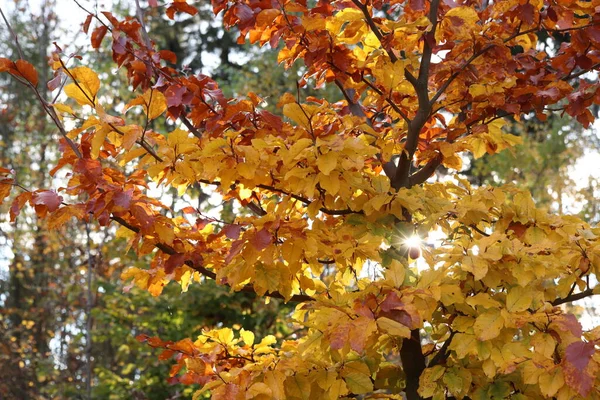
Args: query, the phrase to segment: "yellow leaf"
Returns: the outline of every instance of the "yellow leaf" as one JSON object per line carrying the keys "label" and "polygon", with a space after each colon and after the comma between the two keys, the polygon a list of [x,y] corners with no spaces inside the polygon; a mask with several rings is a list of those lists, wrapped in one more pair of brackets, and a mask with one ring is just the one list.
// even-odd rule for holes
{"label": "yellow leaf", "polygon": [[459,285],[442,285],[441,288],[441,300],[444,305],[447,306],[464,303],[465,299],[461,289]]}
{"label": "yellow leaf", "polygon": [[146,289],[147,283],[149,276],[148,272],[135,267],[131,267],[123,271],[120,276],[121,280],[126,281],[132,277],[134,282],[138,287]]}
{"label": "yellow leaf", "polygon": [[556,342],[553,337],[549,334],[543,333],[537,333],[532,337],[531,343],[534,347],[536,353],[542,354],[545,358],[552,358],[556,347]]}
{"label": "yellow leaf", "polygon": [[274,349],[270,346],[275,343],[276,343],[276,339],[275,336],[271,335],[266,335],[262,340],[256,347],[255,345],[255,354],[268,353],[272,352],[273,350]]}
{"label": "yellow leaf", "polygon": [[553,397],[558,391],[558,390],[564,386],[564,378],[563,373],[561,368],[555,367],[553,371],[543,374],[539,377],[539,381],[540,391],[547,397]]}
{"label": "yellow leaf", "polygon": [[268,385],[262,382],[258,382],[249,387],[248,390],[246,394],[246,398],[254,398],[260,396],[267,396],[267,398],[271,398],[273,393],[272,392],[272,391]]}
{"label": "yellow leaf", "polygon": [[285,388],[286,394],[288,398],[298,398],[304,400],[310,400],[311,383],[306,376],[297,373],[285,379]]}
{"label": "yellow leaf", "polygon": [[240,335],[244,343],[249,346],[252,346],[254,342],[255,338],[254,332],[248,331],[242,328],[240,331]]}
{"label": "yellow leaf", "polygon": [[474,25],[479,21],[479,17],[476,11],[472,8],[468,6],[461,6],[450,9],[445,15],[445,18],[456,17],[461,19],[465,24],[470,25]]}
{"label": "yellow leaf", "polygon": [[349,392],[348,391],[347,385],[345,381],[341,379],[336,379],[328,389],[327,392],[330,400],[336,400],[345,395]]}
{"label": "yellow leaf", "polygon": [[167,107],[166,99],[164,95],[159,91],[154,89],[149,89],[142,95],[137,97],[131,101],[125,106],[124,111],[126,111],[134,106],[141,105],[149,120],[155,119],[166,111]]}
{"label": "yellow leaf", "polygon": [[150,278],[149,283],[147,290],[152,296],[156,297],[161,294],[164,287],[168,282],[168,280],[164,279],[165,275],[164,269],[159,269],[161,270],[156,271],[155,275]]}
{"label": "yellow leaf", "polygon": [[444,373],[445,367],[439,365],[433,366],[435,367],[425,369],[421,375],[419,379],[419,387],[418,392],[421,397],[425,398],[432,397],[435,393],[438,386],[438,382]]}
{"label": "yellow leaf", "polygon": [[305,15],[302,19],[302,25],[306,30],[307,31],[312,31],[321,29],[325,29],[326,25],[326,20],[322,15],[316,14],[318,15],[312,16]]}
{"label": "yellow leaf", "polygon": [[321,186],[327,193],[331,195],[335,195],[339,192],[340,186],[340,177],[338,173],[335,173],[328,175],[321,173],[317,176],[319,177],[319,182]]}
{"label": "yellow leaf", "polygon": [[468,355],[477,355],[477,340],[475,335],[459,333],[456,334],[449,347],[450,349],[455,351],[459,359],[465,358]]}
{"label": "yellow leaf", "polygon": [[329,151],[328,153],[323,154],[318,157],[317,161],[317,165],[319,169],[324,175],[328,175],[336,168],[338,159],[338,153],[333,151]]}
{"label": "yellow leaf", "polygon": [[283,114],[290,119],[295,122],[299,125],[308,130],[310,130],[310,123],[308,118],[312,115],[316,108],[314,106],[306,105],[300,105],[294,102],[295,103],[288,103],[283,106]]}
{"label": "yellow leaf", "polygon": [[274,371],[267,371],[265,374],[265,381],[267,385],[268,385],[272,392],[272,398],[275,400],[285,400],[285,391],[284,386],[285,374],[280,371],[276,370]]}
{"label": "yellow leaf", "polygon": [[501,314],[499,310],[490,310],[478,316],[474,324],[473,329],[477,339],[483,341],[492,339],[498,336],[501,330],[504,326],[504,319]]}
{"label": "yellow leaf", "polygon": [[179,282],[181,286],[182,290],[182,292],[187,292],[193,276],[194,271],[189,268],[185,267],[184,266],[185,270],[179,279]]}
{"label": "yellow leaf", "polygon": [[468,256],[463,258],[463,264],[461,265],[461,269],[473,273],[475,280],[481,280],[487,275],[488,271],[488,263],[479,256]]}
{"label": "yellow leaf", "polygon": [[198,144],[197,138],[192,135],[188,132],[184,130],[178,128],[173,131],[169,133],[167,138],[167,142],[169,146],[173,148],[176,154],[186,154],[199,149]]}
{"label": "yellow leaf", "polygon": [[233,331],[231,328],[223,328],[215,331],[217,340],[222,344],[226,345],[230,345],[234,344],[234,339],[235,339]]}
{"label": "yellow leaf", "polygon": [[407,326],[400,323],[396,321],[386,317],[381,317],[377,319],[377,324],[380,329],[386,333],[393,336],[397,336],[406,338],[410,338],[410,330]]}
{"label": "yellow leaf", "polygon": [[296,159],[300,154],[303,150],[312,145],[313,143],[312,139],[306,138],[302,138],[298,140],[290,147],[282,158],[285,166],[293,165],[297,161]]}
{"label": "yellow leaf", "polygon": [[390,264],[390,265],[385,272],[385,277],[388,282],[394,287],[398,288],[402,286],[405,278],[406,268],[400,261],[393,259]]}
{"label": "yellow leaf", "polygon": [[93,159],[97,159],[99,155],[100,150],[103,145],[107,135],[109,131],[108,127],[103,126],[95,132],[92,141],[91,152],[91,156]]}
{"label": "yellow leaf", "polygon": [[533,297],[531,291],[526,289],[519,286],[517,286],[510,289],[506,298],[506,302],[507,310],[511,312],[521,312],[526,310],[530,307]]}
{"label": "yellow leaf", "polygon": [[76,83],[71,83],[65,86],[64,91],[67,96],[76,100],[79,105],[89,105],[93,107],[95,106],[96,95],[100,86],[100,81],[96,73],[88,67],[77,67],[69,70],[69,73]]}
{"label": "yellow leaf", "polygon": [[371,181],[372,181],[372,185],[376,192],[376,193],[381,194],[387,193],[390,189],[390,179],[386,176],[382,175],[378,175],[374,177],[373,177]]}
{"label": "yellow leaf", "polygon": [[483,139],[481,135],[476,135],[468,138],[467,141],[467,146],[471,151],[476,159],[480,158],[486,153],[487,149],[487,141]]}
{"label": "yellow leaf", "polygon": [[73,115],[75,115],[75,113],[73,109],[69,106],[64,104],[58,103],[54,103],[56,104],[52,104],[52,106],[57,112],[58,113],[67,113]]}
{"label": "yellow leaf", "polygon": [[172,244],[175,237],[175,234],[173,228],[160,223],[156,223],[158,224],[155,224],[155,230],[159,238],[162,243],[170,245]]}
{"label": "yellow leaf", "polygon": [[256,171],[256,166],[242,162],[237,164],[237,168],[236,168],[241,177],[248,179],[250,179],[254,178]]}
{"label": "yellow leaf", "polygon": [[478,293],[477,295],[468,297],[466,301],[467,304],[474,308],[478,306],[482,306],[484,308],[500,308],[501,304],[497,301],[492,298],[489,293]]}
{"label": "yellow leaf", "polygon": [[359,372],[349,372],[351,373],[345,374],[344,379],[348,388],[352,393],[357,394],[363,394],[368,393],[373,391],[373,384],[369,375],[364,374]]}

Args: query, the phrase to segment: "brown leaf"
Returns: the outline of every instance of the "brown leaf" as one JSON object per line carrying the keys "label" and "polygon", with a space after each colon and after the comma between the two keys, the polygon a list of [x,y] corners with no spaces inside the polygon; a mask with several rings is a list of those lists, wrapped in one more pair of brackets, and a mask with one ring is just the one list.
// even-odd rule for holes
{"label": "brown leaf", "polygon": [[19,58],[15,63],[16,70],[20,73],[19,74],[34,86],[37,86],[38,82],[38,74],[33,65],[26,61]]}
{"label": "brown leaf", "polygon": [[91,41],[92,47],[97,50],[100,46],[102,41],[106,34],[108,30],[107,26],[103,25],[101,25],[94,29],[91,36]]}

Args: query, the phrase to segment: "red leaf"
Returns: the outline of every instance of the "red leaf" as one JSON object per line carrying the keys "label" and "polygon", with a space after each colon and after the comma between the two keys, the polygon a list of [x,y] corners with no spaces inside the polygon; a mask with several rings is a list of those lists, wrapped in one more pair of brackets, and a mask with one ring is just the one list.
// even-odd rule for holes
{"label": "red leaf", "polygon": [[19,215],[20,211],[27,201],[30,201],[32,197],[32,193],[28,192],[25,192],[20,194],[14,199],[10,209],[10,218],[11,222],[14,222],[17,216]]}
{"label": "red leaf", "polygon": [[225,233],[226,237],[230,239],[236,240],[238,239],[241,232],[241,226],[236,224],[229,224],[224,227],[222,231]]}
{"label": "red leaf", "polygon": [[565,353],[565,357],[566,361],[573,365],[577,369],[582,372],[587,366],[591,358],[595,351],[594,343],[590,342],[585,342],[581,341],[572,343],[567,347]]}
{"label": "red leaf", "polygon": [[225,258],[225,264],[229,264],[234,257],[238,254],[240,253],[244,246],[244,241],[242,240],[236,240],[231,246],[230,250]]}
{"label": "red leaf", "polygon": [[154,221],[154,216],[150,214],[146,208],[139,204],[134,204],[131,208],[131,213],[140,224],[143,230],[147,229],[151,227]]}
{"label": "red leaf", "polygon": [[158,52],[161,58],[162,59],[171,63],[174,64],[177,62],[177,57],[175,53],[171,51],[167,50],[161,50]]}
{"label": "red leaf", "polygon": [[281,118],[267,111],[263,110],[262,109],[259,113],[263,120],[268,126],[277,131],[280,131],[283,125],[283,122]]}
{"label": "red leaf", "polygon": [[198,11],[196,8],[186,3],[185,0],[177,0],[169,6],[166,11],[167,16],[173,21],[175,12],[184,12],[192,16],[196,15]]}
{"label": "red leaf", "polygon": [[168,107],[173,107],[178,106],[182,104],[182,98],[185,93],[187,89],[183,86],[179,85],[172,85],[167,88],[164,94],[166,98]]}
{"label": "red leaf", "polygon": [[234,13],[239,19],[242,24],[246,23],[251,20],[254,16],[254,14],[251,8],[247,5],[242,3],[238,3],[235,7],[234,9]]}
{"label": "red leaf", "polygon": [[517,6],[518,14],[522,20],[529,24],[532,24],[534,20],[534,8],[532,4],[528,3],[522,5]]}
{"label": "red leaf", "polygon": [[272,241],[272,236],[270,232],[269,232],[264,228],[255,234],[251,241],[256,250],[260,251],[264,249],[270,245]]}
{"label": "red leaf", "polygon": [[133,190],[130,190],[118,193],[113,197],[113,201],[115,205],[124,209],[129,209],[131,203],[133,192]]}
{"label": "red leaf", "polygon": [[157,0],[149,0],[148,3],[151,6],[149,7],[153,7],[153,8],[158,6],[158,4]]}
{"label": "red leaf", "polygon": [[567,331],[571,332],[574,336],[579,337],[582,335],[582,328],[576,317],[572,314],[564,314],[559,316],[553,321],[561,331],[567,332]]}
{"label": "red leaf", "polygon": [[330,341],[330,345],[331,349],[336,350],[342,349],[348,341],[349,339],[348,337],[350,328],[350,324],[346,323],[337,326],[335,330],[331,334]]}
{"label": "red leaf", "polygon": [[176,268],[183,265],[185,261],[186,256],[182,253],[178,253],[171,255],[165,264],[165,272],[168,274],[172,273],[174,270]]}
{"label": "red leaf", "polygon": [[140,334],[135,337],[137,341],[142,343],[146,342],[149,338],[149,336],[145,334]]}
{"label": "red leaf", "polygon": [[159,361],[160,360],[167,360],[173,356],[174,353],[175,355],[175,351],[166,349],[158,356]]}
{"label": "red leaf", "polygon": [[507,226],[507,231],[508,231],[512,230],[514,235],[521,240],[528,228],[528,225],[525,225],[519,222],[512,222]]}
{"label": "red leaf", "polygon": [[44,191],[33,194],[33,205],[45,205],[51,213],[59,207],[63,200],[62,196],[59,196],[56,192],[52,191]]}
{"label": "red leaf", "polygon": [[167,342],[162,341],[159,337],[149,337],[146,335],[144,335],[148,344],[153,347],[164,347]]}
{"label": "red leaf", "polygon": [[410,0],[409,2],[410,8],[414,11],[421,11],[425,9],[425,5],[423,0]]}
{"label": "red leaf", "polygon": [[593,385],[593,378],[586,373],[578,370],[570,364],[566,363],[563,367],[563,371],[565,382],[569,387],[573,389],[578,393],[584,398],[588,398],[587,397]]}
{"label": "red leaf", "polygon": [[403,309],[405,305],[395,292],[390,292],[386,297],[384,301],[380,304],[380,308],[385,312],[391,311],[392,310],[396,310]]}

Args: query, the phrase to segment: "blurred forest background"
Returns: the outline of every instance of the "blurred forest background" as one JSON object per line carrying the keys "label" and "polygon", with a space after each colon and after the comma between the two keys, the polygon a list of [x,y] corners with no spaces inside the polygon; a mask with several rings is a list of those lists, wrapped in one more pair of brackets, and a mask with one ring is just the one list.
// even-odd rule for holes
{"label": "blurred forest background", "polygon": [[[191,398],[192,388],[168,384],[169,365],[156,359],[157,351],[134,340],[139,333],[177,340],[205,328],[234,325],[255,331],[257,338],[271,333],[280,339],[299,333],[281,321],[294,307],[273,299],[268,305],[247,293],[232,293],[209,282],[190,285],[186,292],[176,284],[170,284],[159,298],[139,289],[125,287],[118,277],[125,267],[147,265],[147,260],[134,258],[113,228],[103,229],[74,220],[53,232],[31,212],[23,211],[13,225],[9,223],[9,203],[0,208],[0,399],[166,399]],[[558,212],[577,213],[592,223],[600,221],[600,211],[594,198],[600,189],[598,180],[574,172],[581,159],[599,151],[600,142],[594,131],[586,131],[566,116],[542,121],[532,118],[513,122],[508,129],[524,138],[524,143],[514,151],[476,160],[466,160],[462,174],[474,183],[498,185],[515,182],[526,185],[538,203]],[[218,19],[213,18],[209,0],[190,2],[200,11],[196,16],[178,15],[175,22],[165,18],[163,7],[146,8],[148,2],[140,1],[148,29],[158,48],[171,50],[177,55],[178,67],[192,74],[210,72],[229,96],[242,96],[251,91],[266,99],[268,110],[278,113],[276,105],[279,97],[289,91],[296,93],[296,82],[302,73],[301,64],[287,71],[277,64],[276,52],[236,44],[237,33],[223,30]],[[60,10],[79,8],[73,0],[16,1],[2,9],[18,37],[26,59],[34,64],[44,82],[53,77],[47,61],[56,43],[67,53],[77,53],[101,75],[104,93],[112,99],[118,111],[131,97],[124,72],[115,68],[108,48],[89,53],[89,38],[78,28],[86,14],[79,20]],[[49,174],[58,156],[58,132],[48,120],[33,95],[6,74],[0,76],[0,166],[14,170],[20,185],[27,188],[52,187],[52,178]],[[198,207],[207,217],[232,222],[239,210],[197,187],[187,193],[185,199],[178,199],[176,193],[161,193],[173,200],[173,208],[179,207],[181,202]],[[21,57],[9,32],[4,25],[0,31],[0,56],[12,59]],[[301,96],[315,95],[333,101],[341,100],[335,88],[302,90]],[[135,15],[135,1],[112,2],[111,11],[116,15]],[[151,122],[156,131],[171,131],[173,123],[159,119]],[[543,41],[549,52],[561,44],[559,39]],[[95,13],[95,3],[83,0],[78,4]],[[577,312],[595,315],[595,311],[589,306]],[[58,91],[42,93],[51,102]],[[443,172],[436,178],[444,179]]]}

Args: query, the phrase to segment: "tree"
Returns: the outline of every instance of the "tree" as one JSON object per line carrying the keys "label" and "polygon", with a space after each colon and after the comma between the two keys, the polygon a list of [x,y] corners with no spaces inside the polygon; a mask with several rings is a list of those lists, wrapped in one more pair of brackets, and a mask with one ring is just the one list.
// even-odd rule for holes
{"label": "tree", "polygon": [[[213,0],[214,13],[221,13],[225,25],[239,29],[239,40],[275,47],[282,41],[277,60],[289,66],[301,58],[307,71],[279,101],[283,118],[261,108],[261,97],[253,93],[238,99],[227,99],[213,79],[203,75],[185,75],[169,65],[176,62],[173,52],[155,49],[141,22],[132,17],[119,20],[109,12],[88,17],[85,27],[96,21],[90,40],[97,49],[105,36],[112,40],[113,60],[127,72],[134,95],[123,110],[110,109],[110,93],[103,93],[101,79],[89,66],[72,66],[58,50],[52,63],[57,82],[65,78],[66,103],[49,104],[40,98],[45,111],[61,133],[62,156],[50,173],[56,177],[56,190],[34,189],[17,194],[10,207],[13,217],[28,203],[54,227],[74,217],[103,225],[119,224],[118,233],[139,256],[152,255],[149,268],[130,267],[121,276],[158,297],[170,280],[185,286],[212,280],[231,289],[299,304],[289,318],[290,327],[299,331],[286,338],[267,336],[258,341],[250,330],[220,327],[201,331],[197,339],[170,340],[140,334],[137,339],[162,350],[160,360],[176,359],[169,375],[172,382],[200,385],[196,399],[208,391],[214,399],[375,397],[511,399],[600,398],[599,328],[584,332],[577,319],[559,306],[596,294],[600,252],[599,230],[572,216],[553,215],[535,206],[530,193],[511,187],[473,189],[461,176],[445,182],[426,183],[439,166],[460,170],[464,151],[477,158],[513,147],[520,139],[503,131],[504,118],[532,115],[543,121],[548,113],[564,111],[588,127],[594,118],[589,108],[600,100],[597,81],[585,79],[599,67],[600,28],[597,2],[522,2],[358,1],[303,1]],[[149,184],[176,188],[183,202],[191,201],[188,188],[200,183],[249,211],[229,221],[204,216],[193,206],[168,205],[150,195]],[[34,91],[41,84],[34,68],[25,60],[1,59],[0,68]],[[308,84],[337,87],[344,100],[333,104],[314,95],[303,100],[302,90]],[[537,33],[569,37],[554,53],[537,49]],[[410,238],[440,231],[445,238],[434,248],[421,248]],[[165,8],[170,19],[178,12],[195,13],[193,6],[178,0]],[[168,133],[152,130],[150,122],[166,116],[174,126]],[[13,186],[11,171],[2,169],[1,197],[7,197]],[[81,121],[69,131],[60,120],[63,115],[76,115]],[[129,123],[141,109],[145,120],[142,124]]]}

